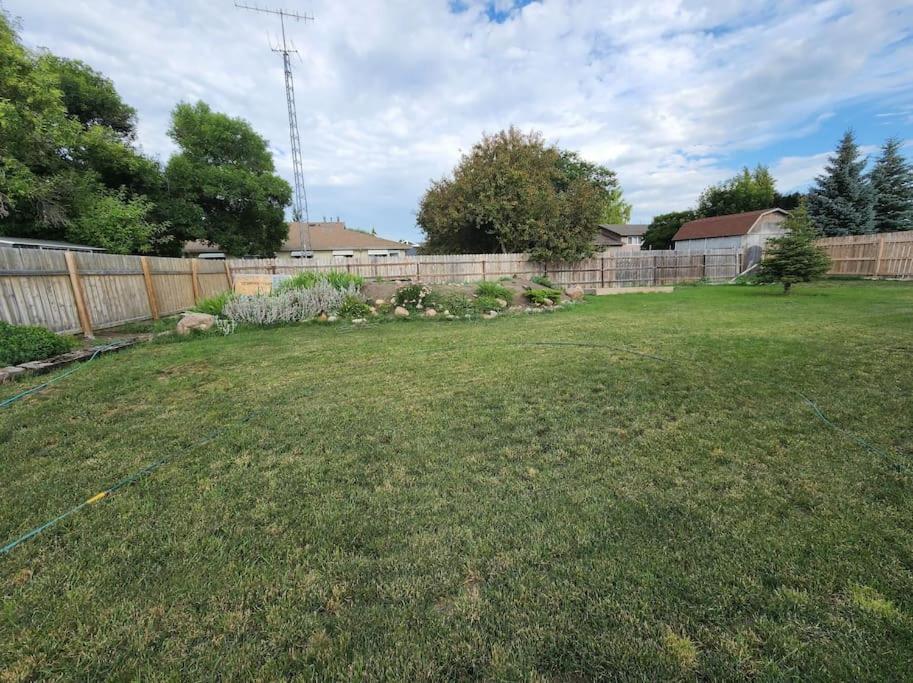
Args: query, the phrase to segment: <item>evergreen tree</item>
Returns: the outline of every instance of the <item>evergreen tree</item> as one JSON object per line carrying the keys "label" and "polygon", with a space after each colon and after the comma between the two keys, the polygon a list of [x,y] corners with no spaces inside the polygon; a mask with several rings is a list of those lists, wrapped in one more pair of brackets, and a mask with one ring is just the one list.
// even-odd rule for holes
{"label": "evergreen tree", "polygon": [[812,224],[819,233],[828,236],[866,234],[874,231],[873,197],[870,184],[862,173],[867,161],[861,155],[852,130],[848,130],[844,135],[834,155],[829,158],[824,174],[817,177],[815,187],[809,192],[808,211]]}
{"label": "evergreen tree", "polygon": [[783,284],[784,294],[788,294],[792,285],[801,282],[808,282],[825,274],[829,268],[830,260],[826,253],[814,243],[816,235],[810,224],[806,203],[802,202],[789,216],[784,224],[786,232],[783,236],[770,239],[767,244],[767,253],[761,263],[758,275],[759,282],[777,282]]}
{"label": "evergreen tree", "polygon": [[896,138],[890,138],[884,143],[880,157],[876,161],[870,175],[870,180],[874,196],[874,226],[876,232],[888,232],[913,230],[913,166],[900,155],[901,141]]}

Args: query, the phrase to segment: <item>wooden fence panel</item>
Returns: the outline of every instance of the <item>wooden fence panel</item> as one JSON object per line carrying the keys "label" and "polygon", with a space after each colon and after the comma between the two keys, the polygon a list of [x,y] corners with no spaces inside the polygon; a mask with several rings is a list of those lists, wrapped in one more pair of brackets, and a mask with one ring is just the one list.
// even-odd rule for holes
{"label": "wooden fence panel", "polygon": [[831,259],[830,275],[896,278],[906,279],[913,278],[913,232],[889,233],[822,238],[816,242],[825,249]]}
{"label": "wooden fence panel", "polygon": [[156,257],[149,257],[149,263],[160,315],[168,315],[183,311],[193,307],[195,303],[190,259],[183,259]]}
{"label": "wooden fence panel", "polygon": [[0,248],[0,319],[15,324],[41,325],[58,332],[76,332],[81,329],[64,253],[55,251],[24,250],[12,248]]}
{"label": "wooden fence panel", "polygon": [[115,326],[127,322],[151,318],[151,309],[148,301],[141,263],[141,256],[87,253],[83,252],[74,254],[81,283],[92,326],[95,330]]}
{"label": "wooden fence panel", "polygon": [[198,259],[198,271],[197,275],[199,283],[201,298],[208,298],[216,295],[231,289],[226,270],[225,263],[223,260],[218,260]]}

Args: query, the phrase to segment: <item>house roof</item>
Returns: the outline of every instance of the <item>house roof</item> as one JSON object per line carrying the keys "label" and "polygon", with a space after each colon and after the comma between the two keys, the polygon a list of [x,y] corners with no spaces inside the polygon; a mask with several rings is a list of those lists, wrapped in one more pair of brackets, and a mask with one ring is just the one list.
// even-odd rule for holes
{"label": "house roof", "polygon": [[598,226],[601,228],[596,233],[592,243],[598,247],[617,247],[623,244],[619,236],[603,229],[603,226]]}
{"label": "house roof", "polygon": [[[331,222],[289,223],[288,235],[279,250],[283,252],[304,251],[302,237],[312,251],[384,249],[409,249],[412,245],[382,238],[365,232],[346,228],[344,222],[333,221]],[[221,251],[220,246],[207,242],[198,240],[185,243],[184,252],[188,254],[212,253]]]}
{"label": "house roof", "polygon": [[760,217],[772,213],[787,214],[786,210],[775,208],[699,219],[688,222],[682,225],[673,238],[673,241],[744,235],[748,233]]}
{"label": "house roof", "polygon": [[104,252],[108,250],[103,248],[85,245],[82,245],[59,241],[4,236],[0,236],[0,246],[42,249],[78,251],[97,252]]}
{"label": "house roof", "polygon": [[280,251],[298,251],[303,250],[302,235],[307,242],[311,251],[371,249],[407,249],[410,245],[386,239],[362,231],[345,228],[345,222],[314,222],[305,224],[294,222],[289,224],[289,231],[288,238],[282,246]]}
{"label": "house roof", "polygon": [[623,237],[642,236],[646,233],[648,226],[647,224],[600,224],[599,227],[603,230],[607,230]]}

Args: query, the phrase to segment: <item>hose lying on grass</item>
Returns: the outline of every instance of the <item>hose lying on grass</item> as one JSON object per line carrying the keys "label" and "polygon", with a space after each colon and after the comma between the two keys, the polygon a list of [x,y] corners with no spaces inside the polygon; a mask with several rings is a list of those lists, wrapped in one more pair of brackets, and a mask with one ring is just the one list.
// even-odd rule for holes
{"label": "hose lying on grass", "polygon": [[[0,555],[6,555],[18,546],[88,506],[99,502],[119,490],[151,474],[164,465],[211,442],[230,429],[247,423],[266,410],[261,409],[247,414],[236,422],[213,430],[189,448],[176,455],[168,456],[152,463],[130,475],[61,514],[4,545],[0,550]],[[905,463],[898,462],[890,453],[875,446],[861,437],[829,420],[816,403],[799,391],[794,390],[820,421],[829,427],[849,437],[859,445],[897,466],[909,474],[910,470]],[[521,341],[517,342],[490,342],[491,345],[603,348],[644,357],[663,362],[669,362],[669,359],[617,345],[567,341]],[[76,371],[79,366],[47,382],[28,390],[3,402],[0,407],[5,407],[17,400],[36,392]],[[93,360],[101,351],[100,348],[89,360]]]}

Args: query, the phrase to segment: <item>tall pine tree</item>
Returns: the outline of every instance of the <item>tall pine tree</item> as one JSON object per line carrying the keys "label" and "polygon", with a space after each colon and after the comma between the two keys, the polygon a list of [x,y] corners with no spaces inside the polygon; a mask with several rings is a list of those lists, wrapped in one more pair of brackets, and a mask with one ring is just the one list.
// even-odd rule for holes
{"label": "tall pine tree", "polygon": [[852,131],[848,130],[844,135],[834,155],[829,158],[824,174],[817,177],[815,187],[809,192],[808,209],[811,221],[817,231],[826,236],[867,234],[874,232],[873,192],[863,172],[867,160],[861,156]]}
{"label": "tall pine tree", "polygon": [[913,166],[900,154],[901,142],[898,138],[888,138],[882,147],[881,155],[876,161],[870,175],[870,180],[874,196],[874,226],[876,232],[888,232],[913,230]]}

